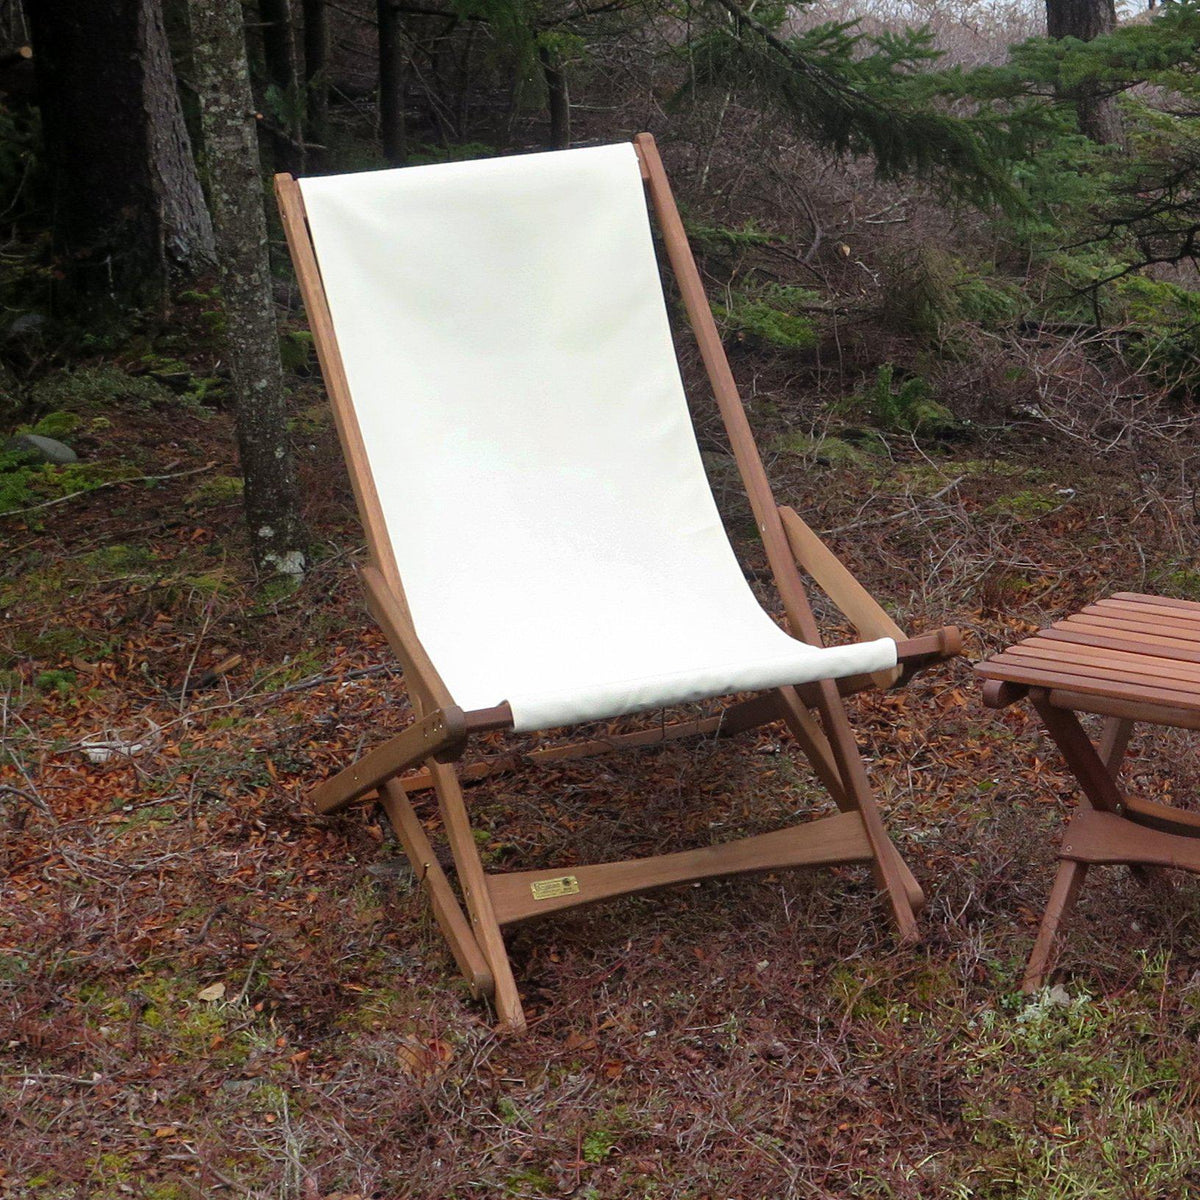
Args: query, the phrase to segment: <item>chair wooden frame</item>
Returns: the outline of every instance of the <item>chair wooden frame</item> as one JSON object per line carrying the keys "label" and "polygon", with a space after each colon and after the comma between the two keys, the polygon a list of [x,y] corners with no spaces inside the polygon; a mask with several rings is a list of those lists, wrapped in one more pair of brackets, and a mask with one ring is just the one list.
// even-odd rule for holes
{"label": "chair wooden frame", "polygon": [[[923,905],[922,891],[885,832],[841,697],[870,686],[892,686],[932,662],[962,653],[958,630],[949,627],[910,640],[796,513],[774,501],[654,139],[645,133],[634,139],[646,188],[717,402],[793,635],[815,646],[822,642],[798,567],[803,567],[865,638],[892,637],[898,642],[898,667],[869,676],[777,688],[732,703],[717,715],[604,738],[459,764],[474,735],[513,727],[509,706],[465,712],[457,706],[422,647],[410,618],[347,384],[297,181],[286,173],[275,177],[277,199],[364,529],[371,561],[360,573],[370,608],[402,666],[416,718],[406,729],[314,789],[311,799],[320,813],[335,813],[373,794],[387,813],[474,996],[491,996],[502,1027],[520,1031],[526,1022],[502,935],[503,927],[563,909],[676,883],[798,866],[870,863],[903,941],[916,939],[915,911]],[[462,783],[531,763],[560,761],[699,734],[732,734],[779,720],[788,727],[841,811],[798,826],[721,845],[630,861],[571,868],[569,874],[547,870],[486,874],[463,801]],[[409,796],[422,787],[435,789],[464,904],[442,871]]]}
{"label": "chair wooden frame", "polygon": [[[1200,814],[1125,793],[1118,778],[1136,722],[1200,730],[1200,603],[1119,592],[994,655],[977,666],[986,706],[1001,709],[1027,697],[1081,788],[1080,804],[1063,833],[1056,876],[1024,976],[1023,989],[1028,994],[1041,988],[1054,964],[1060,934],[1093,865],[1126,865],[1140,882],[1165,890],[1171,886],[1165,867],[1200,873]],[[1095,743],[1085,732],[1077,713],[1099,714],[1104,721]]]}

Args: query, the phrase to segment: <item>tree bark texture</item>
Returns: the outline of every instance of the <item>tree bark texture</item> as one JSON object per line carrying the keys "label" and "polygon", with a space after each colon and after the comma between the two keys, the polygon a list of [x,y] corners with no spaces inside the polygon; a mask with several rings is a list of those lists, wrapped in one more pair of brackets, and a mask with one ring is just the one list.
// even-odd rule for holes
{"label": "tree bark texture", "polygon": [[26,0],[33,36],[46,157],[53,176],[55,242],[68,259],[71,282],[83,295],[112,297],[162,292],[172,271],[188,276],[213,263],[213,231],[203,197],[176,86],[160,0]]}
{"label": "tree bark texture", "polygon": [[[1116,28],[1115,0],[1046,0],[1047,30],[1049,37],[1056,39],[1071,37],[1087,42]],[[1073,94],[1080,131],[1094,141],[1104,144],[1120,144],[1124,138],[1122,123],[1115,98],[1097,93],[1095,89],[1082,87]]]}
{"label": "tree bark texture", "polygon": [[292,454],[287,435],[283,382],[271,284],[256,127],[240,0],[189,0],[204,142],[205,162],[217,244],[229,359],[236,404],[237,436],[245,486],[244,501],[254,559],[258,567],[297,576],[304,571],[306,537],[300,517]]}
{"label": "tree bark texture", "polygon": [[391,166],[402,166],[407,156],[407,142],[404,101],[405,77],[405,56],[399,12],[395,0],[377,0],[379,75],[379,96],[378,105],[381,141],[384,158]]}
{"label": "tree bark texture", "polygon": [[323,169],[328,159],[329,127],[329,85],[328,80],[329,38],[328,11],[324,0],[303,0],[304,35],[305,129],[305,141],[309,144],[307,156],[311,167],[318,170]]}
{"label": "tree bark texture", "polygon": [[1085,42],[1115,29],[1116,19],[1114,0],[1046,0],[1048,36],[1055,39],[1074,37]]}

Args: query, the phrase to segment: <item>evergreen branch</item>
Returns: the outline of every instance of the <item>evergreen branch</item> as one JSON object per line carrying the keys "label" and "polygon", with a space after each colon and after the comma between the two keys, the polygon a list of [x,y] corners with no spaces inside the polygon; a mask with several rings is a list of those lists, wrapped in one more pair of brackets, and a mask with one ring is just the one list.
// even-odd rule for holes
{"label": "evergreen branch", "polygon": [[882,108],[876,101],[839,80],[800,55],[772,30],[733,0],[715,0],[739,22],[755,32],[769,46],[784,58],[793,69],[826,90],[832,95],[838,95],[864,105]]}
{"label": "evergreen branch", "polygon": [[939,183],[952,193],[1013,208],[1016,194],[1003,168],[1009,136],[1002,125],[991,120],[959,117],[931,109],[925,74],[918,69],[937,55],[924,33],[874,40],[872,54],[856,55],[862,36],[852,33],[854,22],[822,25],[795,39],[786,38],[744,8],[738,0],[714,0],[735,21],[734,31],[720,27],[699,40],[687,89],[716,85],[728,90],[757,86],[761,99],[780,107],[822,147],[836,154],[867,154],[874,158],[877,174],[884,179],[912,175]]}

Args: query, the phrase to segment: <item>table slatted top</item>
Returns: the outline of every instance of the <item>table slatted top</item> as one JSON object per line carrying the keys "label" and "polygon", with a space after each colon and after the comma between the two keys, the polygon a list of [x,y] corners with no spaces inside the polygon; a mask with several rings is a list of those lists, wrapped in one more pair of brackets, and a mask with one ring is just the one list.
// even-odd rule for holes
{"label": "table slatted top", "polygon": [[[1104,701],[1167,707],[1200,714],[1200,603],[1132,593],[1119,593],[1093,604],[977,665],[976,672],[982,680],[994,680],[1070,694],[1072,707],[1086,708],[1075,700],[1091,697]],[[1107,711],[1100,704],[1091,711]]]}

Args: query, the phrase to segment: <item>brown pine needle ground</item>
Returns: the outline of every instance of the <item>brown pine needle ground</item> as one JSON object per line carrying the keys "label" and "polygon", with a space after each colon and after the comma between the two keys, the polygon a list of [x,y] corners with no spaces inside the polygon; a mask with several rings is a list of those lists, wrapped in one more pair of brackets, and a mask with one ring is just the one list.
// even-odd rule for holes
{"label": "brown pine needle ground", "polygon": [[[1117,870],[1096,871],[1064,947],[1062,989],[1031,1004],[1014,994],[1051,879],[1054,841],[1072,792],[1062,765],[1025,710],[983,710],[966,661],[926,675],[907,691],[855,701],[853,715],[889,825],[930,897],[920,948],[897,949],[865,870],[710,883],[611,904],[514,932],[509,941],[532,1026],[525,1041],[496,1040],[489,1012],[470,1001],[385,823],[370,807],[320,820],[304,804],[305,787],[397,728],[406,715],[404,685],[358,599],[350,568],[360,554],[327,423],[318,423],[307,457],[307,489],[323,557],[299,592],[272,597],[244,574],[237,497],[187,478],[123,485],[6,523],[0,782],[0,1196],[97,1198],[642,1197],[737,1200],[795,1197],[1183,1197],[1199,1189],[1197,883],[1183,878],[1169,906]],[[1088,455],[1043,431],[932,458],[910,446],[869,471],[780,450],[771,463],[781,502],[796,504],[912,629],[959,622],[976,657],[1101,593],[1120,588],[1194,589],[1190,506],[1157,475]],[[470,790],[490,864],[567,865],[768,829],[824,804],[783,734],[770,730],[502,777]],[[145,475],[216,461],[231,476],[225,422],[165,414]],[[1199,774],[1181,737],[1137,739],[1129,777],[1148,794],[1185,802]],[[762,578],[758,547],[746,541],[745,558]],[[101,439],[133,438],[117,418]]]}

